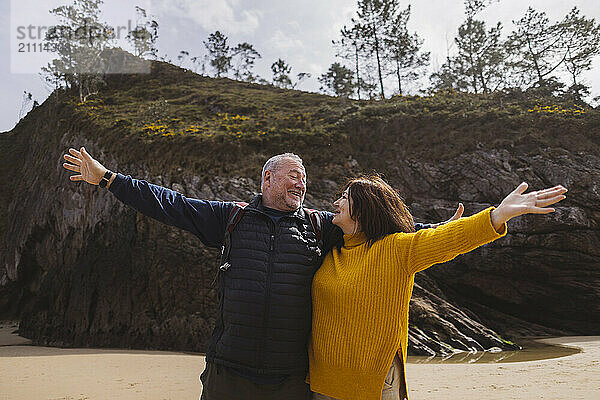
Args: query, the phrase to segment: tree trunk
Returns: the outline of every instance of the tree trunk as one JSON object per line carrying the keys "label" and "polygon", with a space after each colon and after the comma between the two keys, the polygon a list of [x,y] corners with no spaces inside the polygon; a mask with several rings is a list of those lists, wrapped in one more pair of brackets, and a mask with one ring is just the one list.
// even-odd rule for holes
{"label": "tree trunk", "polygon": [[527,34],[527,42],[529,51],[532,57],[532,58],[536,72],[538,76],[538,84],[541,88],[544,84],[544,80],[538,62],[539,55],[533,52],[533,49],[531,48],[531,44],[529,36]]}
{"label": "tree trunk", "polygon": [[381,67],[381,63],[379,53],[379,44],[377,36],[375,27],[373,27],[373,32],[375,43],[376,60],[377,60],[378,73],[381,91],[381,99],[385,99],[383,83]]}
{"label": "tree trunk", "polygon": [[398,83],[399,94],[402,95],[401,78],[399,65],[399,61],[397,59],[396,62],[396,68]]}
{"label": "tree trunk", "polygon": [[469,52],[468,56],[470,64],[471,69],[471,73],[472,83],[475,94],[478,94],[477,75],[477,71],[473,57],[474,52],[471,40],[469,40]]}
{"label": "tree trunk", "polygon": [[360,100],[360,91],[361,85],[359,71],[359,58],[358,45],[355,41],[355,55],[356,59],[355,63],[356,67],[357,87],[357,92],[358,100]]}
{"label": "tree trunk", "polygon": [[479,77],[481,84],[482,89],[482,93],[489,93],[489,90],[487,84],[486,79],[484,75],[483,69],[484,69],[480,62],[479,64],[478,62],[478,71]]}

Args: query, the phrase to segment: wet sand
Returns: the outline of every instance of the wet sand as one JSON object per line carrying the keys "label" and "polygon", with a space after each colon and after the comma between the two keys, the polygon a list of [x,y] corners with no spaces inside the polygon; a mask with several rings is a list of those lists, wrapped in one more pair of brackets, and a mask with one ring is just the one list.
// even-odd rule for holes
{"label": "wet sand", "polygon": [[[0,400],[38,400],[137,399],[141,400],[198,399],[201,393],[201,384],[198,378],[204,367],[203,355],[168,352],[97,349],[67,349],[33,346],[27,345],[28,341],[12,333],[17,327],[13,324],[3,324],[0,328]],[[564,357],[532,361],[504,363],[411,363],[407,364],[407,374],[411,400],[493,399],[600,399],[600,337],[564,337],[544,340],[544,342],[579,348],[581,352]]]}
{"label": "wet sand", "polygon": [[542,342],[579,348],[581,352],[564,357],[533,361],[501,363],[445,364],[407,364],[407,376],[411,400],[487,399],[488,400],[513,399],[532,400],[543,399],[600,400],[600,336],[578,337],[543,338]]}

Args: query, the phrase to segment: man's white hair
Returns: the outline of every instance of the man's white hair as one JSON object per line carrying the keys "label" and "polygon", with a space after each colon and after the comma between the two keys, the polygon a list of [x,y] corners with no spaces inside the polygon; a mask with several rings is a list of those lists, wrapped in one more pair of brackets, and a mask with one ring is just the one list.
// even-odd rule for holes
{"label": "man's white hair", "polygon": [[297,155],[293,153],[285,153],[277,155],[270,158],[264,165],[262,170],[261,179],[261,189],[264,182],[265,171],[270,171],[274,172],[278,170],[281,162],[286,159],[291,159],[296,161],[300,163],[304,168],[302,159]]}

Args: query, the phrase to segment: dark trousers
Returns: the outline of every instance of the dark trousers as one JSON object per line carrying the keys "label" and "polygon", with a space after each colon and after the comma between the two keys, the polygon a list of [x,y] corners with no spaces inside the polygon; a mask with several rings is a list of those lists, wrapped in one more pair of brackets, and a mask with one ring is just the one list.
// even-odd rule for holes
{"label": "dark trousers", "polygon": [[245,378],[232,373],[222,366],[212,363],[207,362],[206,367],[200,378],[203,386],[202,393],[200,400],[310,400],[311,394],[309,385],[305,383],[305,376],[300,376],[292,375],[280,384],[257,384]]}

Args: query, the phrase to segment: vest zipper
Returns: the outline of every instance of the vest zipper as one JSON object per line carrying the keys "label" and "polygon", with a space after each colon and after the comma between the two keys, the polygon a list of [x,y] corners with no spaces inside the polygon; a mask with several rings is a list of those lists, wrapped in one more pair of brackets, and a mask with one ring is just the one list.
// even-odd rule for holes
{"label": "vest zipper", "polygon": [[269,253],[267,267],[267,277],[265,297],[265,302],[262,327],[261,341],[258,354],[260,358],[258,365],[259,367],[259,374],[263,368],[264,370],[264,356],[265,352],[264,350],[268,339],[267,337],[269,317],[271,297],[271,294],[273,257],[275,246],[275,234],[276,226],[272,219],[268,216],[266,216],[269,221],[270,232],[269,245]]}

